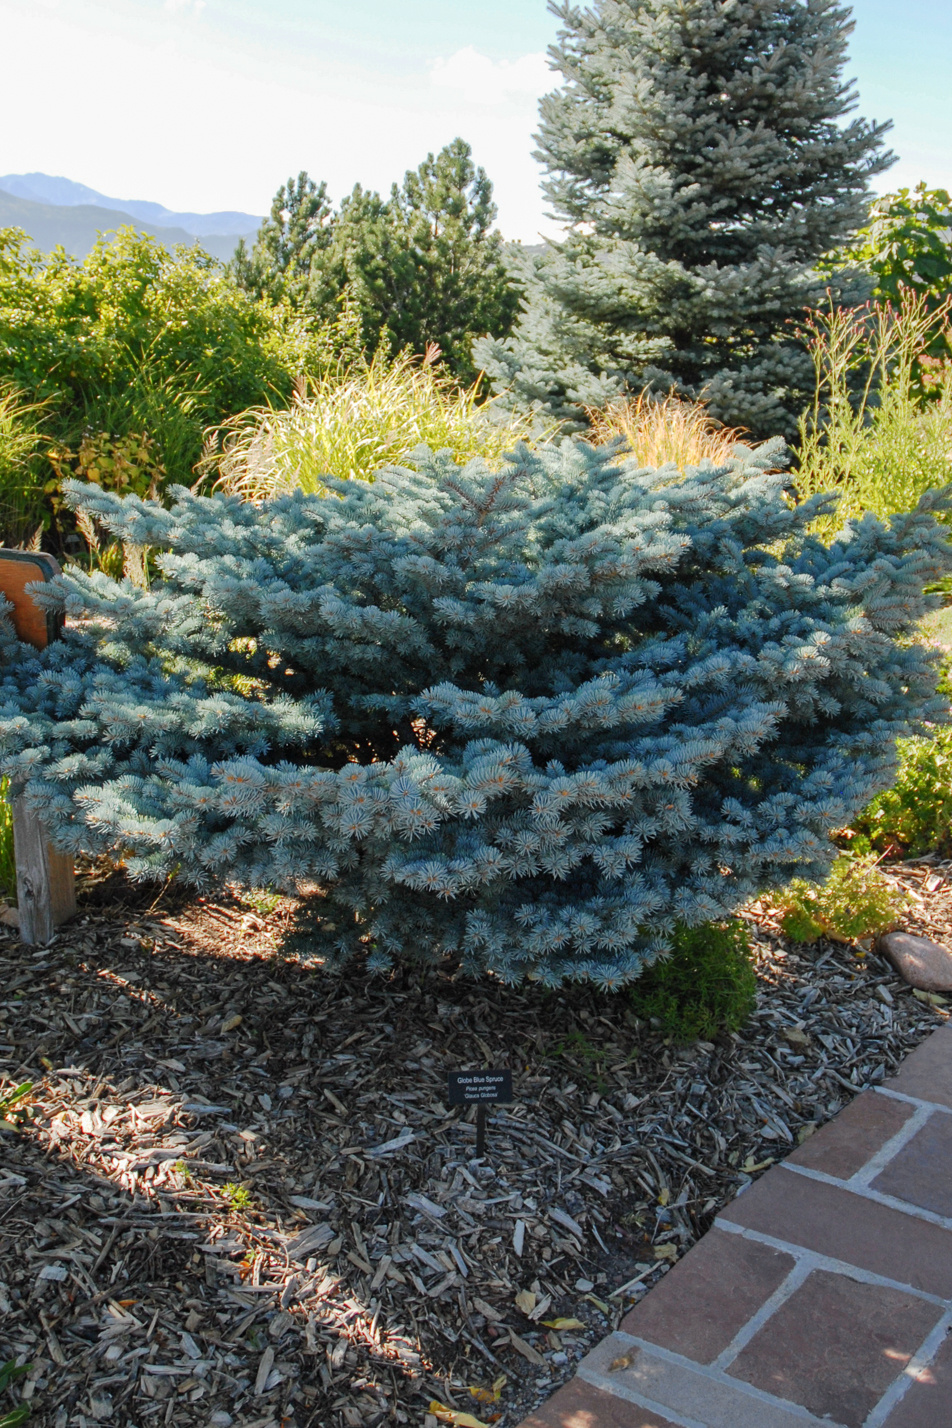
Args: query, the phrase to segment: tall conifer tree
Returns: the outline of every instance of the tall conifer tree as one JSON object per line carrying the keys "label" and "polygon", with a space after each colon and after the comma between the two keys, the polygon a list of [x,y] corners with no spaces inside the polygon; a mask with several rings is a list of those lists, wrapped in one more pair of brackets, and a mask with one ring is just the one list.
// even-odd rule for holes
{"label": "tall conifer tree", "polygon": [[301,171],[296,180],[292,178],[280,186],[273,200],[270,215],[260,226],[250,255],[241,239],[231,266],[239,285],[260,298],[265,296],[273,302],[284,300],[296,308],[308,300],[311,270],[317,256],[328,248],[332,240],[332,209],[325,182],[316,183],[305,171]]}
{"label": "tall conifer tree", "polygon": [[477,342],[475,354],[499,387],[512,386],[515,395],[570,419],[627,386],[704,396],[716,417],[763,432],[789,431],[810,382],[810,366],[792,333],[792,323],[823,290],[813,268],[819,256],[843,242],[865,219],[869,180],[893,161],[882,141],[888,125],[847,118],[857,99],[842,71],[852,25],[849,8],[832,0],[597,0],[590,11],[566,2],[550,6],[563,24],[550,56],[564,83],[542,100],[538,156],[548,172],[545,190],[555,216],[568,226],[566,239],[525,262],[527,305],[512,340]]}
{"label": "tall conifer tree", "polygon": [[484,169],[474,164],[469,144],[457,137],[436,155],[430,154],[416,170],[407,171],[402,185],[393,184],[388,201],[358,186],[340,206],[332,246],[312,263],[311,306],[323,315],[332,315],[346,286],[361,318],[363,340],[371,350],[382,338],[394,352],[409,347],[421,355],[431,343],[440,347],[450,371],[467,382],[478,375],[472,359],[473,336],[489,331],[507,335],[518,308],[518,298],[503,261],[503,236],[493,227],[496,216],[492,185]]}

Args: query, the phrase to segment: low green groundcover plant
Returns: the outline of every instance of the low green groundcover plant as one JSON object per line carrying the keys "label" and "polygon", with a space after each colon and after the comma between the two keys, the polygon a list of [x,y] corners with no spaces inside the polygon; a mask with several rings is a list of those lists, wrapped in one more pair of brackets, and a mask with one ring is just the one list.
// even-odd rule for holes
{"label": "low green groundcover plant", "polygon": [[656,1023],[664,1034],[680,1044],[712,1039],[720,1033],[738,1031],[753,1011],[756,999],[756,981],[747,926],[740,917],[692,928],[679,927],[672,936],[670,954],[647,969],[629,993],[636,1015]]}
{"label": "low green groundcover plant", "polygon": [[361,953],[375,971],[409,959],[556,986],[571,978],[618,989],[669,948],[676,929],[719,920],[794,877],[822,881],[837,852],[832,838],[895,776],[895,742],[941,717],[932,653],[911,637],[932,602],[922,591],[952,568],[946,533],[933,517],[951,498],[934,493],[887,525],[870,515],[852,522],[828,545],[810,533],[828,498],[791,502],[777,446],[740,454],[728,465],[647,470],[615,448],[568,440],[533,452],[522,446],[502,468],[418,450],[414,469],[387,468],[371,483],[326,479],[327,496],[291,493],[259,505],[177,489],[173,507],[73,483],[69,499],[129,548],[151,548],[151,583],[71,570],[38,597],[68,615],[65,637],[36,652],[0,630],[0,772],[21,787],[61,849],[123,858],[132,876],[299,892],[308,896],[313,956],[328,967]]}
{"label": "low green groundcover plant", "polygon": [[894,926],[906,903],[904,897],[878,870],[876,856],[843,854],[835,862],[828,878],[821,884],[813,884],[803,879],[794,879],[785,891],[782,903],[782,929],[787,936],[798,942],[813,942],[823,935],[842,941],[877,935]]}

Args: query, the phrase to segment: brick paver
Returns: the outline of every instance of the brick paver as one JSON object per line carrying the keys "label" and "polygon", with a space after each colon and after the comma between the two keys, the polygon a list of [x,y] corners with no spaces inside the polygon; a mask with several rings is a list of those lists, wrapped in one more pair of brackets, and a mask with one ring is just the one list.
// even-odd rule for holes
{"label": "brick paver", "polygon": [[884,1089],[952,1109],[952,1024],[948,1024],[933,1034],[906,1058],[895,1077],[884,1083]]}
{"label": "brick paver", "polygon": [[[703,1365],[712,1362],[787,1278],[796,1263],[793,1257],[770,1247],[715,1228],[622,1320],[620,1329],[643,1340],[669,1348]],[[731,1285],[730,1299],[725,1299],[724,1285]]]}
{"label": "brick paver", "polygon": [[884,1428],[952,1428],[952,1339],[947,1339],[930,1363],[912,1376],[912,1385],[885,1420]]}
{"label": "brick paver", "polygon": [[726,1207],[711,1230],[579,1365],[578,1375],[526,1421],[522,1428],[853,1428],[952,1428],[952,1023],[933,1034],[882,1088],[861,1093],[843,1112]]}
{"label": "brick paver", "polygon": [[947,1218],[952,1217],[952,1113],[934,1112],[914,1137],[900,1150],[871,1182],[871,1188],[893,1196]]}
{"label": "brick paver", "polygon": [[820,1270],[811,1274],[793,1296],[776,1311],[732,1363],[727,1373],[851,1428],[861,1428],[868,1415],[942,1317],[942,1308],[902,1291],[854,1280],[843,1274]]}
{"label": "brick paver", "polygon": [[789,1156],[785,1163],[799,1165],[845,1180],[859,1173],[876,1154],[895,1136],[901,1132],[915,1112],[914,1105],[869,1091],[861,1093],[842,1111]]}
{"label": "brick paver", "polygon": [[576,1377],[525,1420],[521,1428],[681,1428],[678,1424],[624,1398],[604,1392],[582,1379]]}

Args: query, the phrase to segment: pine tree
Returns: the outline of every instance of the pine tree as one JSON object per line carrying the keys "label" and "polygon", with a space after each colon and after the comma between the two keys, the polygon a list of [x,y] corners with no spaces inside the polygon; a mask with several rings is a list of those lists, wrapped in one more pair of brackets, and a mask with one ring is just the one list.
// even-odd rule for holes
{"label": "pine tree", "polygon": [[358,184],[334,212],[324,183],[317,184],[304,172],[277,190],[270,217],[261,227],[250,255],[240,243],[231,268],[239,285],[258,296],[287,304],[322,324],[336,321],[344,304],[358,318],[362,343],[370,356],[382,346],[394,353],[407,349],[422,356],[432,344],[439,347],[449,372],[468,384],[478,376],[472,357],[473,338],[490,331],[505,336],[511,329],[519,301],[503,258],[503,238],[493,226],[497,212],[486,172],[474,165],[469,145],[457,138],[393,186],[388,200]]}
{"label": "pine tree", "polygon": [[295,181],[292,177],[280,186],[272,203],[270,217],[261,225],[250,255],[243,240],[239,242],[231,268],[239,285],[259,298],[265,297],[274,303],[285,301],[298,308],[308,300],[311,271],[317,255],[328,248],[332,240],[331,209],[325,182],[316,183],[302,170]]}
{"label": "pine tree", "polygon": [[389,201],[358,186],[342,204],[335,221],[333,245],[312,266],[311,299],[313,309],[328,318],[346,289],[360,316],[365,343],[372,352],[382,340],[394,352],[407,349],[422,355],[432,344],[440,348],[449,371],[467,383],[476,378],[471,351],[475,336],[489,332],[508,334],[519,302],[503,260],[503,239],[493,227],[497,212],[492,196],[492,186],[484,170],[474,165],[470,147],[459,137],[404,176],[402,185],[393,184]]}
{"label": "pine tree", "polygon": [[[407,292],[414,281],[409,253],[391,203],[359,184],[344,198],[334,219],[333,242],[312,264],[309,288],[309,309],[323,321],[330,321],[346,299],[358,327],[361,346],[370,355],[383,346],[394,352],[404,346],[396,340],[395,329],[404,325],[402,318]],[[413,350],[424,351],[410,343]]]}
{"label": "pine tree", "polygon": [[833,0],[599,0],[587,11],[566,2],[551,7],[563,23],[551,56],[565,83],[542,100],[538,156],[547,170],[546,195],[568,234],[525,270],[529,299],[512,341],[477,343],[477,359],[501,388],[571,420],[626,386],[704,397],[716,417],[763,434],[790,431],[811,385],[810,365],[790,326],[822,291],[813,268],[821,254],[841,243],[864,222],[869,179],[893,161],[882,145],[887,125],[845,118],[857,101],[842,72],[851,25],[849,9]]}
{"label": "pine tree", "polygon": [[68,615],[65,635],[40,652],[17,643],[8,619],[0,618],[0,773],[22,788],[61,848],[123,857],[132,875],[304,890],[318,882],[327,894],[310,902],[317,957],[328,965],[364,950],[378,969],[398,959],[455,959],[513,982],[530,975],[554,986],[568,978],[619,987],[666,949],[677,926],[711,921],[797,875],[816,881],[836,854],[830,837],[893,778],[896,739],[938,716],[933,653],[910,636],[934,599],[922,591],[952,571],[952,550],[933,514],[952,505],[946,492],[884,525],[867,515],[826,546],[808,532],[830,497],[790,503],[774,443],[723,468],[643,470],[613,447],[568,440],[533,453],[523,446],[501,471],[418,449],[416,470],[385,469],[373,484],[327,479],[328,497],[292,495],[257,505],[178,490],[173,509],[72,482],[71,499],[128,546],[152,546],[161,576],[148,589],[71,569],[37,597]]}
{"label": "pine tree", "polygon": [[421,353],[431,342],[439,346],[451,370],[469,381],[477,375],[471,352],[473,338],[486,332],[509,333],[519,302],[503,261],[503,238],[493,227],[497,212],[486,172],[473,164],[470,146],[458,137],[434,156],[431,152],[416,171],[407,171],[401,189],[393,188],[391,206],[400,226],[412,276],[401,310],[390,321],[395,347],[409,346]]}

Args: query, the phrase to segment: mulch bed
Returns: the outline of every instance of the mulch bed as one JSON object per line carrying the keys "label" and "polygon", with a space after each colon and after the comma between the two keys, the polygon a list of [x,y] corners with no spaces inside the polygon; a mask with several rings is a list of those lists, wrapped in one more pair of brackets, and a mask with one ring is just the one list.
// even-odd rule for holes
{"label": "mulch bed", "polygon": [[[0,1092],[33,1080],[32,1119],[0,1136],[0,1355],[32,1366],[20,1385],[36,1424],[320,1428],[451,1422],[458,1413],[509,1428],[572,1374],[579,1359],[694,1241],[739,1189],[865,1087],[883,1078],[948,1012],[914,996],[872,950],[821,942],[806,949],[783,941],[768,906],[754,909],[759,1007],[743,1033],[681,1051],[633,1016],[624,995],[508,989],[431,973],[372,980],[358,969],[339,981],[275,954],[290,909],[234,899],[155,901],[112,881],[88,889],[80,915],[45,951],[28,953],[9,930],[0,931]],[[515,1103],[490,1110],[488,1155],[475,1160],[475,1112],[447,1107],[447,1070],[511,1066]],[[891,871],[914,897],[907,928],[945,939],[952,933],[952,865],[914,864]]]}

